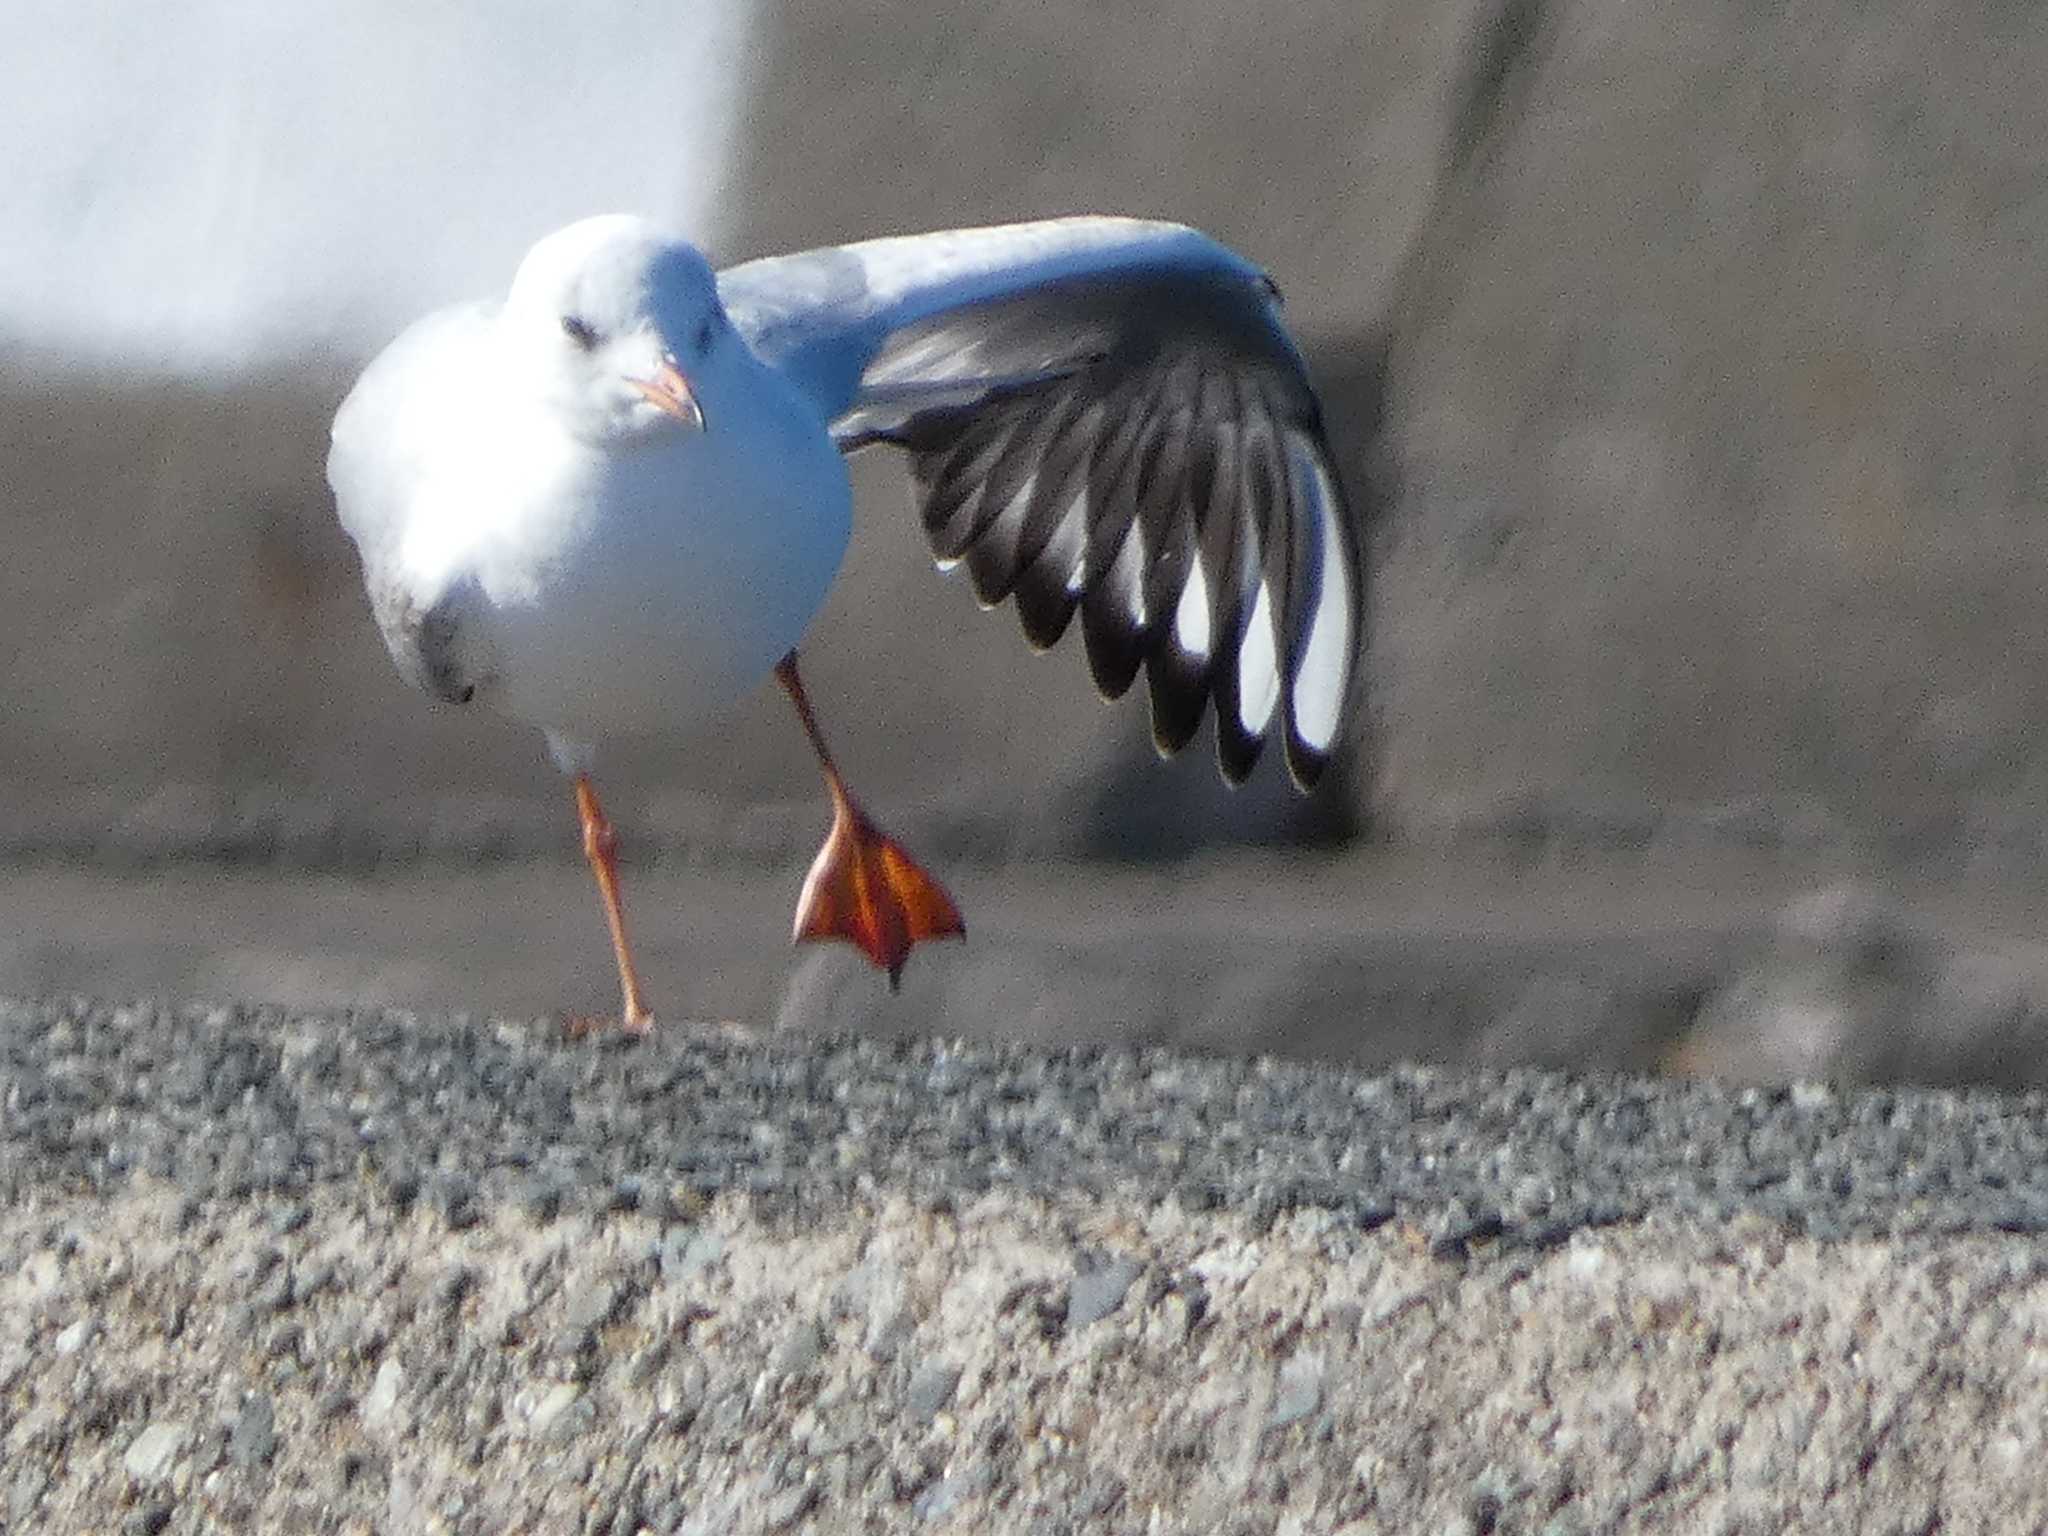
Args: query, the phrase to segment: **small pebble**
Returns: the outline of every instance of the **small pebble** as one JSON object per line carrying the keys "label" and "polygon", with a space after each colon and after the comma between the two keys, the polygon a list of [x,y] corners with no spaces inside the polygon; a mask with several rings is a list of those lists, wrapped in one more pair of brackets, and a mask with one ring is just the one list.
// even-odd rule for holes
{"label": "small pebble", "polygon": [[762,1515],[763,1523],[768,1530],[781,1530],[793,1526],[815,1507],[819,1499],[818,1490],[812,1484],[802,1484],[784,1491],[767,1502]]}
{"label": "small pebble", "polygon": [[957,1506],[986,1492],[993,1482],[992,1470],[984,1463],[977,1463],[965,1471],[952,1474],[922,1491],[912,1502],[912,1513],[922,1520],[938,1520],[952,1513]]}
{"label": "small pebble", "polygon": [[785,1377],[804,1374],[819,1362],[826,1350],[826,1340],[816,1321],[805,1319],[784,1340],[773,1356],[770,1367],[775,1374]]}
{"label": "small pebble", "polygon": [[568,1300],[566,1321],[569,1328],[578,1331],[603,1328],[615,1320],[622,1308],[623,1296],[616,1285],[603,1281],[594,1281],[574,1289]]}
{"label": "small pebble", "polygon": [[1321,1404],[1324,1364],[1321,1355],[1304,1353],[1295,1355],[1281,1368],[1266,1428],[1271,1429],[1283,1428],[1310,1416]]}
{"label": "small pebble", "polygon": [[227,1449],[229,1460],[245,1471],[269,1462],[276,1447],[274,1403],[266,1393],[255,1392],[245,1402],[231,1433]]}
{"label": "small pebble", "polygon": [[362,1401],[361,1412],[364,1422],[372,1427],[380,1427],[391,1419],[396,1409],[405,1374],[404,1369],[396,1358],[388,1358],[380,1365],[368,1394]]}
{"label": "small pebble", "polygon": [[906,1392],[905,1403],[906,1414],[914,1422],[920,1424],[928,1423],[940,1412],[953,1402],[962,1373],[958,1364],[942,1360],[926,1365],[913,1376]]}
{"label": "small pebble", "polygon": [[1070,1286],[1065,1316],[1065,1326],[1070,1331],[1084,1328],[1109,1316],[1120,1308],[1131,1285],[1143,1271],[1143,1263],[1125,1256],[1117,1256],[1086,1268],[1078,1273]]}
{"label": "small pebble", "polygon": [[176,1422],[152,1423],[132,1442],[124,1454],[123,1463],[130,1476],[141,1482],[155,1482],[167,1476],[185,1443],[189,1432],[186,1425]]}
{"label": "small pebble", "polygon": [[572,1383],[557,1383],[546,1392],[535,1405],[529,1417],[529,1426],[534,1435],[568,1438],[581,1431],[594,1417],[594,1408],[584,1400],[583,1388]]}

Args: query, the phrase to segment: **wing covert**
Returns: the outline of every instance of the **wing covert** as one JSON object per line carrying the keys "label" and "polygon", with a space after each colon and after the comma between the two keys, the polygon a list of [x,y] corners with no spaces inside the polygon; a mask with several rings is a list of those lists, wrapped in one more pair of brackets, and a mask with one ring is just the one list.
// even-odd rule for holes
{"label": "wing covert", "polygon": [[1119,698],[1145,672],[1155,742],[1163,754],[1184,748],[1214,703],[1220,770],[1233,783],[1246,778],[1277,723],[1294,780],[1311,786],[1341,738],[1361,629],[1360,551],[1304,365],[1278,314],[1276,290],[1258,269],[1192,229],[1130,220],[1084,219],[880,241],[752,263],[721,274],[721,294],[749,344],[811,394],[846,451],[881,442],[906,450],[926,536],[942,569],[961,564],[985,606],[1012,599],[1029,642],[1051,647],[1079,619],[1092,676],[1104,697]]}

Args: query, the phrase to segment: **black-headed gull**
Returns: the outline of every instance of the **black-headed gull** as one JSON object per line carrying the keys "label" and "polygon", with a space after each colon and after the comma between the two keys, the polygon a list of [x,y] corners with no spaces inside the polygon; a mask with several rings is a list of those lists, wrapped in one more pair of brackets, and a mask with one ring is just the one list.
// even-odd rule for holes
{"label": "black-headed gull", "polygon": [[628,1031],[652,1027],[628,945],[614,862],[615,839],[590,780],[595,744],[612,734],[717,716],[773,672],[792,700],[822,767],[836,818],[798,902],[796,938],[846,938],[895,980],[916,941],[965,932],[946,891],[865,816],[834,765],[800,682],[795,650],[833,580],[849,538],[852,493],[841,455],[878,442],[906,449],[929,541],[942,569],[963,561],[984,604],[1013,598],[1030,643],[1049,648],[1078,614],[1096,686],[1114,699],[1145,669],[1160,752],[1184,747],[1213,698],[1222,773],[1241,781],[1276,728],[1295,782],[1308,788],[1341,738],[1361,626],[1360,553],[1302,361],[1279,317],[1277,290],[1257,268],[1195,230],[1165,222],[1085,217],[882,239],[748,262],[716,273],[696,249],[626,215],[582,220],[542,239],[523,260],[504,299],[435,312],[401,335],[368,368],[336,415],[328,470],[343,525],[358,545],[373,611],[401,674],[445,700],[479,700],[545,729],[555,761],[573,777],[584,839],[610,923]]}

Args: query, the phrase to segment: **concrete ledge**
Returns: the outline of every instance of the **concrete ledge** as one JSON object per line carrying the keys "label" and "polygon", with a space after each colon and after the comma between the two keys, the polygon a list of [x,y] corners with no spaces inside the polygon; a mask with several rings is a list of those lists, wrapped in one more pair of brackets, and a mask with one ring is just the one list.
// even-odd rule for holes
{"label": "concrete ledge", "polygon": [[1200,1061],[1168,1054],[830,1042],[801,1047],[680,1029],[646,1047],[563,1042],[548,1025],[421,1016],[13,1002],[0,1008],[0,1433],[9,1528],[689,1532],[834,1529],[1335,1531],[2031,1529],[2048,1515],[2039,1466],[2048,1393],[2032,1344],[2048,1320],[2048,1104],[1987,1094],[1774,1092],[1526,1072],[1462,1077]]}
{"label": "concrete ledge", "polygon": [[304,1203],[182,1206],[176,1192],[143,1185],[99,1201],[39,1201],[0,1218],[13,1265],[0,1332],[10,1522],[45,1531],[272,1529],[335,1531],[1215,1530],[1233,1532],[2030,1530],[2048,1515],[2038,1468],[2047,1395],[2028,1341],[2048,1322],[2048,1258],[2027,1238],[1793,1241],[1761,1219],[1720,1227],[1652,1222],[1577,1233],[1551,1250],[1449,1255],[1401,1221],[1367,1234],[1306,1210],[1255,1233],[1239,1211],[1192,1215],[1177,1203],[985,1196],[943,1216],[901,1200],[853,1205],[800,1232],[758,1221],[739,1196],[667,1225],[636,1213],[545,1218],[495,1203],[465,1218],[395,1210],[360,1188],[326,1187]]}

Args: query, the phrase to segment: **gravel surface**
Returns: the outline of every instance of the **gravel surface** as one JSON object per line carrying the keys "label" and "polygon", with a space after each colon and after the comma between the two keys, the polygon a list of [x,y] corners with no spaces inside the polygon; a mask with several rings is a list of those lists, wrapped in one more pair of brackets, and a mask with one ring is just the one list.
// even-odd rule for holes
{"label": "gravel surface", "polygon": [[1843,1096],[1819,1085],[1770,1090],[1519,1071],[1472,1077],[1412,1069],[1371,1076],[1264,1059],[1247,1063],[1142,1051],[853,1040],[792,1041],[672,1026],[645,1045],[610,1036],[568,1044],[558,1023],[375,1012],[294,1015],[273,1009],[16,1002],[0,1004],[6,1080],[0,1191],[11,1201],[59,1189],[105,1197],[138,1174],[162,1181],[190,1201],[292,1200],[327,1185],[368,1185],[400,1208],[422,1203],[453,1221],[500,1204],[663,1210],[744,1194],[756,1221],[796,1227],[887,1194],[943,1211],[993,1191],[1042,1199],[1106,1198],[1238,1211],[1259,1226],[1298,1208],[1325,1212],[1364,1230],[1400,1216],[1452,1250],[1475,1238],[1540,1249],[1578,1230],[1661,1215],[1722,1222],[1748,1212],[1814,1237],[1929,1231],[2048,1231],[2048,1097],[1891,1090]]}
{"label": "gravel surface", "polygon": [[1545,1074],[1363,1073],[1152,1052],[782,1040],[672,1027],[649,1045],[563,1041],[554,1024],[438,1016],[18,1001],[0,1004],[0,1521],[17,1530],[759,1531],[793,1529],[1429,1531],[2034,1529],[2048,1514],[2038,1467],[2048,1406],[2035,1340],[2048,1333],[2048,1101],[1976,1093],[1769,1091]]}

